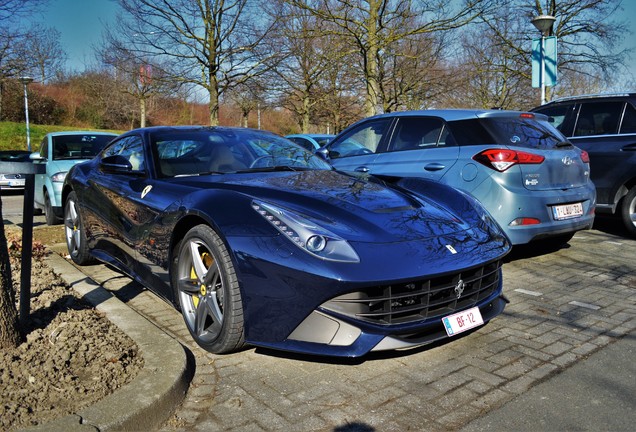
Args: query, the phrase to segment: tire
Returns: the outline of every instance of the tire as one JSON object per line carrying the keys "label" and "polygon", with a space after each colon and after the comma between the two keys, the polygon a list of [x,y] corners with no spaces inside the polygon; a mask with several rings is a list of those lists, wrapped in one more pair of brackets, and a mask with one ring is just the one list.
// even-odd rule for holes
{"label": "tire", "polygon": [[89,251],[86,238],[84,225],[81,219],[77,203],[77,198],[75,192],[71,192],[68,196],[64,210],[64,215],[65,237],[69,254],[72,260],[79,265],[85,265],[95,262]]}
{"label": "tire", "polygon": [[49,194],[45,190],[44,195],[44,201],[45,207],[44,211],[45,215],[45,220],[48,225],[58,225],[61,221],[55,214],[51,205]]}
{"label": "tire", "polygon": [[620,214],[626,229],[634,237],[636,237],[636,186],[631,188],[627,194],[623,197],[620,208]]}
{"label": "tire", "polygon": [[176,258],[172,270],[172,285],[186,325],[196,343],[209,352],[220,354],[235,351],[244,346],[244,327],[242,302],[239,285],[234,268],[228,252],[220,237],[208,225],[199,225],[192,228],[178,245]]}

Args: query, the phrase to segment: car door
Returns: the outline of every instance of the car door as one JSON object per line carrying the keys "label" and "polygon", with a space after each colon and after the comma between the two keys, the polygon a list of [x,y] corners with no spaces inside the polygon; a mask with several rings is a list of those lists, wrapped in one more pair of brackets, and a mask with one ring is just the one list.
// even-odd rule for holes
{"label": "car door", "polygon": [[[623,162],[627,158],[632,157],[636,148],[636,136],[633,132],[629,132],[636,122],[636,110],[631,104],[620,101],[597,102],[582,102],[570,141],[576,146],[588,152],[590,159],[590,166],[591,178],[597,189],[598,206],[613,206],[617,190],[632,174],[633,165]],[[619,131],[621,117],[625,126]]]}
{"label": "car door", "polygon": [[329,161],[335,168],[343,171],[372,172],[375,166],[375,161],[377,157],[377,152],[381,150],[388,139],[388,134],[391,129],[391,125],[393,120],[390,116],[389,117],[374,118],[356,125],[345,131],[326,146]]}
{"label": "car door", "polygon": [[[142,137],[137,135],[130,135],[115,141],[102,152],[98,169],[100,174],[92,176],[90,192],[84,192],[81,200],[85,206],[87,216],[85,222],[89,236],[88,240],[91,248],[103,251],[129,269],[137,271],[135,247],[136,249],[140,211],[135,202],[130,199],[133,192],[143,188],[148,174],[146,167]],[[117,156],[131,164],[132,170],[116,169],[108,164],[109,158]]]}
{"label": "car door", "polygon": [[449,171],[457,161],[459,150],[443,120],[437,117],[421,116],[400,116],[395,125],[386,151],[378,153],[369,169],[372,174],[380,174],[403,177],[410,176],[420,177],[440,181]]}

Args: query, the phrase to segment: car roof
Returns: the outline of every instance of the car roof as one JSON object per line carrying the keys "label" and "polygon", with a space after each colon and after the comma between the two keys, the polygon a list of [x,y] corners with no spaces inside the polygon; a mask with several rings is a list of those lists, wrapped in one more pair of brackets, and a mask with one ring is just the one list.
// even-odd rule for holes
{"label": "car roof", "polygon": [[46,135],[51,136],[61,136],[82,135],[101,135],[118,136],[118,134],[117,133],[101,131],[59,131],[57,132],[51,132]]}
{"label": "car roof", "polygon": [[[361,120],[361,121],[365,121],[369,119],[417,116],[440,117],[448,121],[463,120],[479,118],[512,117],[517,117],[524,113],[528,113],[525,111],[517,111],[493,109],[492,110],[484,109],[433,109],[429,110],[398,111],[384,114],[381,114]],[[540,114],[532,113],[535,115],[542,115]]]}
{"label": "car roof", "polygon": [[336,135],[332,134],[292,134],[284,136],[288,138],[293,137],[301,137],[318,138],[322,138],[333,137]]}
{"label": "car roof", "polygon": [[546,104],[546,105],[559,103],[564,102],[582,100],[596,100],[605,99],[612,100],[636,98],[636,92],[629,91],[631,92],[604,93],[594,94],[576,95],[558,98],[554,99]]}

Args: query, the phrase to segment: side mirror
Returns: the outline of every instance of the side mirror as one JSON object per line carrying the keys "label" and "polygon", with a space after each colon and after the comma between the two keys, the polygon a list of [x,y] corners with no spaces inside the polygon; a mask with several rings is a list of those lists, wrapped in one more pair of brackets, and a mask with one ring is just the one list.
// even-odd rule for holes
{"label": "side mirror", "polygon": [[32,161],[43,161],[47,159],[43,157],[40,154],[40,152],[34,152],[30,154],[29,159]]}
{"label": "side mirror", "polygon": [[105,172],[127,174],[132,172],[132,165],[129,160],[124,157],[120,155],[114,155],[103,158],[100,162],[100,168]]}
{"label": "side mirror", "polygon": [[329,150],[325,147],[321,147],[321,148],[315,151],[315,154],[322,159],[326,161],[329,161]]}

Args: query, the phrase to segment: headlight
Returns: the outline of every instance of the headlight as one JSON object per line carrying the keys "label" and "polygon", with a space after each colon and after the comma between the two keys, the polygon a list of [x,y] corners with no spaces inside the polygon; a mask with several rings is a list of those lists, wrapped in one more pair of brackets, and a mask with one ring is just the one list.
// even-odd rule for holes
{"label": "headlight", "polygon": [[348,242],[326,229],[296,213],[268,203],[254,200],[251,205],[259,214],[301,249],[310,254],[324,260],[354,263],[360,262],[358,255]]}
{"label": "headlight", "polygon": [[59,183],[63,183],[65,179],[67,172],[58,172],[51,176],[51,181],[54,182]]}

